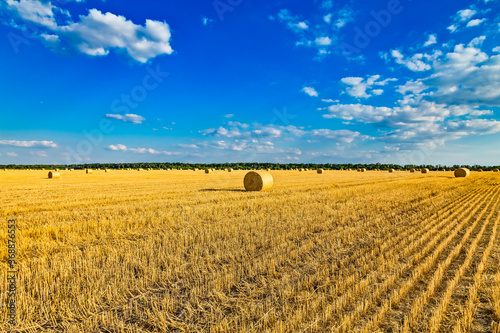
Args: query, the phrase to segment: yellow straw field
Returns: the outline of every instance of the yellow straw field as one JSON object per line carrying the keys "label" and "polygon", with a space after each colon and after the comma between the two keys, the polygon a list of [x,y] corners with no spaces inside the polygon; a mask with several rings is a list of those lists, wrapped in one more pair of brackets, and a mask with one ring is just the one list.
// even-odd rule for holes
{"label": "yellow straw field", "polygon": [[[17,227],[17,326],[9,325],[6,306],[0,309],[0,332],[403,332],[499,332],[500,317],[500,173],[472,172],[467,178],[455,178],[453,172],[365,171],[270,171],[274,180],[273,188],[264,192],[246,192],[242,182],[247,171],[194,171],[138,170],[105,172],[103,168],[88,175],[85,170],[61,170],[59,179],[48,179],[48,171],[5,171],[0,174],[0,216],[4,227],[0,229],[1,279],[6,282],[8,269],[7,220],[15,219]],[[6,305],[7,282],[0,284],[0,301]]]}

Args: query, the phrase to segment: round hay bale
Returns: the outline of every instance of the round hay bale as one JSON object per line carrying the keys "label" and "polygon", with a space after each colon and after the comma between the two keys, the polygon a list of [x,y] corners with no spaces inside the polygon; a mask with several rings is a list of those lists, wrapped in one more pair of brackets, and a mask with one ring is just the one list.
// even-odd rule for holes
{"label": "round hay bale", "polygon": [[86,174],[92,174],[93,172],[93,170],[91,169],[86,169]]}
{"label": "round hay bale", "polygon": [[466,168],[459,168],[454,171],[454,176],[457,177],[468,177],[470,174],[470,170]]}
{"label": "round hay bale", "polygon": [[299,172],[300,171],[301,172],[306,170],[304,168],[300,168]]}
{"label": "round hay bale", "polygon": [[423,168],[421,171],[421,173],[425,174],[429,172],[429,169],[427,168]]}
{"label": "round hay bale", "polygon": [[478,169],[478,172],[483,172],[483,170],[482,169]]}
{"label": "round hay bale", "polygon": [[266,171],[270,172],[268,171],[272,170],[270,168],[266,168]]}
{"label": "round hay bale", "polygon": [[389,173],[391,173],[395,172],[395,169],[391,169],[393,168],[389,169]]}
{"label": "round hay bale", "polygon": [[322,168],[318,168],[320,169],[317,169],[317,173],[319,174],[323,174],[324,170]]}
{"label": "round hay bale", "polygon": [[56,179],[61,177],[59,172],[54,171],[50,171],[48,174],[48,178],[51,179]]}
{"label": "round hay bale", "polygon": [[111,171],[110,169],[105,169],[105,173],[107,173]]}
{"label": "round hay bale", "polygon": [[366,172],[366,168],[362,168],[361,167],[360,172]]}
{"label": "round hay bale", "polygon": [[247,191],[262,191],[269,190],[273,185],[273,177],[269,172],[265,171],[251,171],[246,174],[244,178],[244,186]]}
{"label": "round hay bale", "polygon": [[499,172],[500,170],[496,168],[492,170],[494,171],[492,172]]}
{"label": "round hay bale", "polygon": [[410,168],[410,173],[414,173],[416,170],[412,168],[411,170]]}
{"label": "round hay bale", "polygon": [[205,173],[207,174],[212,173],[212,170],[210,169],[205,169]]}
{"label": "round hay bale", "polygon": [[234,170],[231,168],[230,168],[226,171],[231,172]]}

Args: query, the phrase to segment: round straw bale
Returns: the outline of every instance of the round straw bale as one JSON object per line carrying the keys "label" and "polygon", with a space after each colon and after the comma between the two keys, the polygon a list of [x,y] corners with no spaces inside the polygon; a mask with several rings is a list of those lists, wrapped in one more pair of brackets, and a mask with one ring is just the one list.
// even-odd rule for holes
{"label": "round straw bale", "polygon": [[250,171],[245,175],[244,180],[244,186],[247,191],[264,191],[270,189],[273,185],[273,177],[269,172],[265,171]]}
{"label": "round straw bale", "polygon": [[231,172],[234,170],[231,168],[230,168],[226,171]]}
{"label": "round straw bale", "polygon": [[361,167],[360,172],[366,172],[366,168],[362,168]]}
{"label": "round straw bale", "polygon": [[105,169],[105,173],[107,173],[111,171],[110,169]]}
{"label": "round straw bale", "polygon": [[389,173],[391,173],[395,172],[395,169],[391,169],[393,168],[389,169]]}
{"label": "round straw bale", "polygon": [[412,168],[411,170],[410,168],[410,173],[414,173],[415,171],[416,170]]}
{"label": "round straw bale", "polygon": [[266,168],[266,171],[270,171],[270,168]]}
{"label": "round straw bale", "polygon": [[60,173],[55,171],[50,171],[48,174],[48,178],[51,179],[61,178],[60,177]]}
{"label": "round straw bale", "polygon": [[478,172],[483,172],[483,170],[482,169],[478,169]]}
{"label": "round straw bale", "polygon": [[93,170],[91,169],[86,169],[86,173],[89,174],[93,173]]}
{"label": "round straw bale", "polygon": [[421,171],[421,173],[425,174],[429,172],[429,169],[427,168],[423,168]]}
{"label": "round straw bale", "polygon": [[466,168],[459,168],[454,171],[454,176],[457,177],[466,177],[470,175],[470,170]]}
{"label": "round straw bale", "polygon": [[212,173],[212,170],[210,169],[205,169],[205,173],[207,174]]}
{"label": "round straw bale", "polygon": [[319,174],[323,174],[324,170],[322,168],[318,168],[320,169],[317,169],[317,173]]}
{"label": "round straw bale", "polygon": [[496,168],[492,170],[494,171],[492,172],[499,172],[500,170],[498,168]]}

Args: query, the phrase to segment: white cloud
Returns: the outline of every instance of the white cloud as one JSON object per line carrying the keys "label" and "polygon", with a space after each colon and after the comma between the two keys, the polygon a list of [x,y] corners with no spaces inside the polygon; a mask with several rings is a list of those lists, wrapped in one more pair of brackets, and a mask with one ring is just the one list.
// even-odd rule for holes
{"label": "white cloud", "polygon": [[418,53],[414,55],[410,58],[405,59],[402,53],[398,50],[392,50],[391,53],[392,57],[395,58],[396,63],[406,66],[409,70],[417,72],[418,71],[424,71],[432,69],[430,65],[422,61],[425,57],[424,58],[424,54]]}
{"label": "white cloud", "polygon": [[304,87],[301,91],[305,93],[310,96],[314,97],[318,97],[318,94],[316,90],[312,87]]}
{"label": "white cloud", "polygon": [[450,25],[448,28],[447,26],[448,31],[449,29],[451,33],[456,32],[458,28],[455,24]]}
{"label": "white cloud", "polygon": [[[96,9],[90,9],[87,16],[79,15],[79,22],[71,22],[71,13],[54,6],[50,2],[35,0],[6,0],[8,9],[22,19],[42,26],[49,31],[41,31],[39,35],[49,47],[57,46],[56,42],[60,41],[72,46],[81,52],[91,56],[106,56],[113,49],[126,53],[137,62],[144,63],[151,59],[161,55],[173,53],[170,43],[171,33],[168,23],[146,19],[144,26],[135,24],[123,16],[108,12],[104,14]],[[56,20],[56,13],[65,17],[65,22],[60,21],[60,26]]]}
{"label": "white cloud", "polygon": [[150,148],[130,148],[122,144],[119,144],[115,145],[110,145],[106,148],[113,151],[130,152],[138,154],[144,154],[163,155],[182,155],[182,153],[178,152],[160,151]]}
{"label": "white cloud", "polygon": [[298,24],[297,22],[297,27],[300,29],[307,29],[309,28],[307,24],[304,22],[299,22]]}
{"label": "white cloud", "polygon": [[[365,79],[361,77],[346,77],[341,79],[341,82],[347,86],[346,91],[349,95],[358,98],[367,98],[373,95],[381,95],[384,91],[381,89],[371,89],[375,86],[385,86],[388,82],[396,80],[391,78],[379,82],[380,75],[372,75]],[[367,90],[370,90],[368,94]]]}
{"label": "white cloud", "polygon": [[460,21],[465,21],[469,19],[477,13],[477,12],[478,11],[469,9],[465,9],[457,12],[457,14],[459,18]]}
{"label": "white cloud", "polygon": [[199,147],[197,145],[193,144],[179,144],[177,145],[179,148],[188,149],[198,149]]}
{"label": "white cloud", "polygon": [[50,28],[56,28],[57,26],[55,18],[53,11],[56,7],[49,2],[44,3],[40,1],[36,0],[22,0],[18,1],[12,0],[5,0],[8,6],[7,8],[17,13],[24,20],[39,24],[45,27]]}
{"label": "white cloud", "polygon": [[481,23],[485,21],[485,19],[472,19],[474,20],[470,20],[467,24],[466,27],[472,27],[480,25]]}
{"label": "white cloud", "polygon": [[206,26],[215,20],[206,17],[202,17],[202,23],[205,27]]}
{"label": "white cloud", "polygon": [[499,53],[500,53],[500,46],[496,46],[498,47],[494,47],[492,50],[492,52]]}
{"label": "white cloud", "polygon": [[425,42],[423,46],[426,47],[437,43],[437,39],[436,35],[429,35],[429,37],[427,41]]}
{"label": "white cloud", "polygon": [[332,41],[329,37],[317,37],[315,41],[316,44],[322,46],[326,46],[331,45]]}
{"label": "white cloud", "polygon": [[108,54],[110,49],[117,48],[125,51],[134,59],[139,62],[144,63],[150,59],[163,54],[171,54],[173,51],[169,43],[171,35],[169,27],[167,23],[147,19],[145,26],[137,25],[123,16],[118,16],[108,12],[104,14],[95,9],[90,9],[88,16],[80,16],[80,22],[61,27],[57,31],[58,35],[63,37],[83,53],[93,56],[99,55],[100,56]]}
{"label": "white cloud", "polygon": [[20,147],[37,148],[41,147],[50,148],[57,148],[57,144],[52,141],[27,141],[5,140],[0,140],[0,146],[11,146]]}
{"label": "white cloud", "polygon": [[13,152],[7,152],[6,155],[12,157],[16,157],[19,155],[17,153]]}
{"label": "white cloud", "polygon": [[235,115],[233,114],[225,114],[224,117],[227,118],[231,118]]}
{"label": "white cloud", "polygon": [[127,114],[123,115],[117,114],[106,114],[106,117],[121,120],[125,122],[130,122],[134,124],[141,124],[145,119],[145,118],[139,115],[135,114]]}
{"label": "white cloud", "polygon": [[367,138],[366,136],[361,136],[360,132],[356,132],[348,130],[338,130],[320,129],[312,130],[310,134],[314,137],[318,137],[319,138],[339,141],[347,143],[352,143],[356,138],[360,137]]}
{"label": "white cloud", "polygon": [[486,38],[486,36],[481,36],[473,39],[468,45],[468,47],[480,47],[483,43]]}

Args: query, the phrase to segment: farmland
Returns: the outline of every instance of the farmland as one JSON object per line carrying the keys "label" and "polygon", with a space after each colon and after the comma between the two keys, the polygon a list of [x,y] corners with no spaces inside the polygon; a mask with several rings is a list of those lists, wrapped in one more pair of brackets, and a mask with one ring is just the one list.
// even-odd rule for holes
{"label": "farmland", "polygon": [[[218,170],[208,174],[203,171],[96,171],[88,175],[83,170],[60,171],[61,179],[47,179],[47,171],[8,171],[0,171],[1,220],[15,219],[17,224],[17,326],[7,325],[7,310],[3,306],[0,313],[0,331],[53,332],[337,332],[417,331],[444,332],[499,332],[500,317],[500,173],[472,172],[468,178],[455,178],[452,172],[431,171],[426,174],[397,171],[323,171],[271,171],[275,185],[267,192],[245,192],[243,186],[245,171],[237,170],[230,173]],[[7,279],[7,248],[0,246],[3,282]],[[6,282],[0,285],[1,304],[6,304]],[[7,230],[0,228],[1,244],[7,244]]]}

